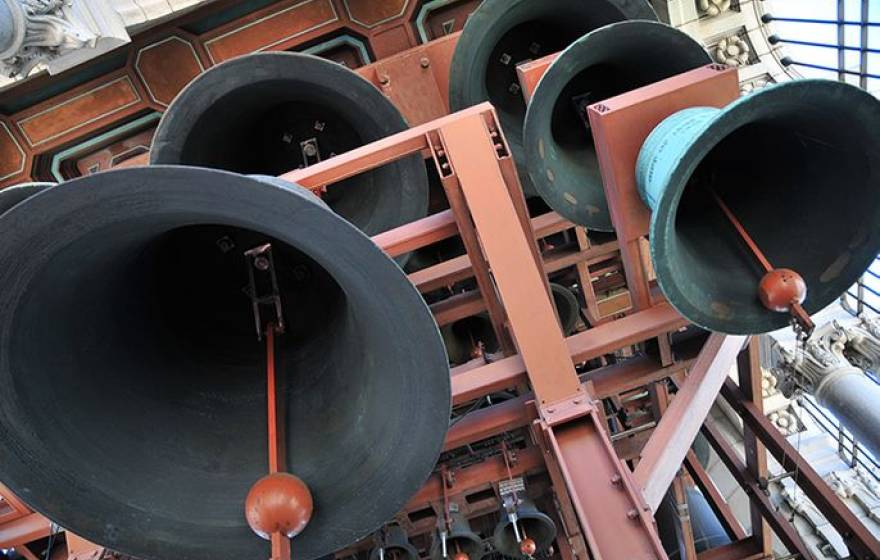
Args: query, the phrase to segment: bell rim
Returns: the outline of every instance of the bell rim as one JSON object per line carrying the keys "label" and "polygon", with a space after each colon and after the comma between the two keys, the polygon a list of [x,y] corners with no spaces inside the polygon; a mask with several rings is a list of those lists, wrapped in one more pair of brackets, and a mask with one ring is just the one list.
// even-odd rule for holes
{"label": "bell rim", "polygon": [[[601,61],[595,52],[596,44],[615,40],[615,36],[622,31],[641,36],[652,34],[682,49],[678,56],[688,50],[686,54],[693,55],[696,66],[711,63],[711,58],[702,46],[688,35],[675,28],[661,22],[649,20],[631,19],[608,24],[588,32],[563,50],[547,69],[535,89],[527,110],[523,128],[523,148],[531,180],[539,194],[553,209],[568,220],[592,230],[603,232],[615,232],[606,198],[601,173],[598,169],[599,181],[584,190],[582,182],[578,182],[578,204],[572,204],[558,187],[547,176],[551,169],[542,163],[548,159],[553,159],[547,152],[552,149],[551,118],[558,98],[574,76]],[[597,211],[593,214],[581,208],[581,196],[588,194],[587,200]],[[564,157],[559,157],[554,160],[564,164]],[[697,57],[702,59],[697,65]]]}
{"label": "bell rim", "polygon": [[[376,137],[363,140],[365,145],[409,129],[409,124],[396,106],[365,78],[342,65],[311,54],[281,51],[249,53],[226,60],[210,68],[191,81],[177,94],[163,114],[156,129],[150,153],[150,165],[189,165],[182,161],[186,135],[199,123],[202,115],[224,97],[237,89],[280,80],[301,81],[305,80],[355,100],[363,116],[382,130]],[[399,217],[387,227],[370,223],[357,226],[372,236],[427,216],[430,202],[427,170],[419,155],[412,155],[398,160],[378,169],[398,173],[395,203],[400,205],[396,211]],[[264,66],[261,74],[255,75],[253,69],[256,60]],[[408,254],[397,258],[402,267]]]}
{"label": "bell rim", "polygon": [[[498,14],[507,12],[521,5],[532,3],[539,4],[541,0],[483,0],[468,18],[461,33],[450,63],[448,97],[451,111],[456,112],[490,99],[485,84],[485,72],[492,48],[489,48],[483,61],[480,47],[484,45],[485,36],[497,33],[501,37],[516,25],[504,29],[498,21]],[[514,156],[524,192],[527,197],[540,196],[532,182],[523,156],[525,146],[523,140],[524,122],[516,127],[511,127],[509,122],[501,122],[510,149]],[[646,0],[601,0],[604,4],[614,6],[624,19],[652,19],[656,21],[658,17],[652,6]],[[585,4],[596,0],[574,0]],[[503,115],[499,115],[499,119],[506,120]]]}

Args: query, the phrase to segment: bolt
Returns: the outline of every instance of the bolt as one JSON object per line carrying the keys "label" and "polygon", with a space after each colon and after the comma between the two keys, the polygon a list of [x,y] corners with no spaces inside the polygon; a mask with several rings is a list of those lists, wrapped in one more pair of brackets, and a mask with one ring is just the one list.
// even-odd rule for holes
{"label": "bolt", "polygon": [[582,400],[580,399],[574,399],[573,402],[573,404],[577,405],[581,404]]}
{"label": "bolt", "polygon": [[303,150],[306,156],[313,157],[317,154],[317,149],[313,142],[309,142],[304,145]]}
{"label": "bolt", "polygon": [[269,260],[264,256],[257,256],[253,262],[254,266],[257,270],[264,271],[268,270],[270,266]]}
{"label": "bolt", "polygon": [[635,509],[630,509],[626,514],[628,518],[633,520],[638,518],[638,511]]}
{"label": "bolt", "polygon": [[548,414],[553,414],[555,413],[555,409],[553,408],[548,408],[547,411]]}
{"label": "bolt", "polygon": [[420,61],[420,64],[422,68],[429,68],[430,66],[430,60],[426,57],[422,57]]}
{"label": "bolt", "polygon": [[379,80],[380,84],[384,85],[388,85],[390,83],[390,79],[388,75],[380,75]]}
{"label": "bolt", "polygon": [[620,485],[622,482],[622,477],[618,474],[616,474],[611,477],[611,483],[614,485]]}

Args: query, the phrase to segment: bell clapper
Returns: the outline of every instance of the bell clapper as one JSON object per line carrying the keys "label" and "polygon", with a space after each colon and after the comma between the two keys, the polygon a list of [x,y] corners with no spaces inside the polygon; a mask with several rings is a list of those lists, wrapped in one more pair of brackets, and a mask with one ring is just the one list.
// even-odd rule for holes
{"label": "bell clapper", "polygon": [[722,211],[731,223],[743,241],[764,269],[765,274],[760,281],[758,289],[758,294],[763,306],[772,311],[790,314],[795,329],[809,337],[815,326],[809,315],[802,306],[807,294],[806,284],[801,275],[794,270],[782,268],[774,268],[740,222],[714,189],[709,190]]}
{"label": "bell clapper", "polygon": [[[310,521],[313,510],[313,501],[309,488],[301,479],[286,471],[284,442],[285,438],[284,424],[280,420],[277,380],[275,364],[275,337],[284,332],[281,299],[275,270],[271,244],[267,243],[246,251],[244,255],[248,258],[249,287],[246,291],[251,299],[259,339],[266,338],[267,390],[268,463],[269,474],[256,482],[251,488],[245,501],[245,515],[250,527],[258,536],[271,541],[271,560],[291,560],[290,540],[302,532]],[[261,308],[268,305],[274,312],[274,318],[264,325],[261,314]]]}

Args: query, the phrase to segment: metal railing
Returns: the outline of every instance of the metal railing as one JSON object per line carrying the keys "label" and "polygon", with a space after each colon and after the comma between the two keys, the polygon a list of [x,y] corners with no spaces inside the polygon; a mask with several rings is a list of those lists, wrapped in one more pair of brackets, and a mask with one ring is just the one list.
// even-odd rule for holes
{"label": "metal railing", "polygon": [[[833,67],[805,60],[800,60],[787,56],[779,59],[784,66],[799,66],[827,71],[836,72],[840,81],[846,81],[846,76],[858,76],[860,88],[868,90],[868,79],[880,79],[880,75],[868,72],[868,54],[879,54],[880,50],[869,47],[869,28],[880,27],[880,22],[870,21],[870,0],[861,0],[858,19],[847,19],[845,0],[837,0],[836,19],[785,17],[778,17],[766,13],[762,18],[763,23],[782,22],[790,24],[825,25],[834,26],[837,31],[837,44],[823,43],[774,35],[769,38],[770,44],[785,44],[834,49],[838,50],[837,66]],[[846,44],[846,27],[858,27],[860,31],[859,46]],[[846,66],[846,51],[859,51],[858,71]]]}
{"label": "metal railing", "polygon": [[880,463],[868,453],[848,431],[831,415],[816,403],[812,397],[805,395],[800,397],[797,401],[801,409],[807,413],[818,427],[837,440],[838,444],[838,456],[852,468],[861,467],[873,477],[876,481],[880,482]]}
{"label": "metal railing", "polygon": [[841,298],[840,302],[842,307],[848,312],[856,317],[864,315],[868,311],[876,314],[880,314],[880,257],[878,257],[858,282],[847,291]]}

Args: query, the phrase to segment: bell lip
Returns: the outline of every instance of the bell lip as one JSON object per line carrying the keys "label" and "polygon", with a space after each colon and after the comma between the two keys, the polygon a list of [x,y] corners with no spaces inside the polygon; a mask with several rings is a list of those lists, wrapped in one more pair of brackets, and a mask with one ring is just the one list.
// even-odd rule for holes
{"label": "bell lip", "polygon": [[[645,36],[649,34],[662,39],[671,47],[678,49],[677,58],[694,57],[689,62],[692,69],[713,62],[702,45],[685,33],[664,23],[647,20],[626,20],[603,26],[586,34],[563,50],[545,72],[534,91],[526,115],[523,130],[524,153],[530,178],[539,194],[551,208],[568,220],[592,230],[612,233],[614,229],[599,169],[599,182],[589,186],[589,190],[583,187],[583,182],[578,181],[578,206],[572,205],[563,196],[569,193],[546,177],[552,169],[544,166],[544,161],[556,159],[548,153],[552,148],[551,134],[552,114],[558,98],[573,76],[601,61],[597,56],[596,43],[618,41],[621,33],[627,33],[631,36]],[[592,214],[581,209],[586,204],[596,208],[596,212]],[[558,158],[557,171],[567,165],[563,158]]]}
{"label": "bell lip", "polygon": [[[790,324],[790,318],[787,314],[768,312],[757,321],[746,323],[714,318],[697,306],[691,303],[671,276],[672,265],[666,257],[680,199],[689,180],[703,159],[728,135],[742,126],[767,115],[772,108],[790,106],[792,96],[802,91],[808,94],[817,87],[837,90],[838,95],[849,98],[852,103],[839,103],[844,107],[858,107],[858,111],[867,112],[867,104],[878,104],[877,100],[868,93],[853,86],[830,80],[816,79],[801,79],[772,85],[739,98],[728,106],[718,109],[718,113],[708,121],[703,131],[693,138],[686,157],[680,159],[669,174],[669,185],[663,191],[651,216],[649,229],[650,251],[658,283],[668,302],[684,317],[697,326],[710,331],[733,335],[757,335],[784,328]],[[823,309],[835,301],[840,295],[817,302],[809,293],[803,307],[811,315]],[[863,266],[856,267],[864,272],[877,255],[866,256]],[[875,112],[876,127],[880,131],[880,111]],[[759,278],[755,278],[756,299]],[[859,273],[852,278],[851,284],[858,280]],[[749,120],[741,117],[752,116]]]}
{"label": "bell lip", "polygon": [[[573,291],[558,283],[551,282],[550,286],[552,294],[558,294],[563,300],[574,308],[574,312],[568,324],[561,324],[563,335],[567,336],[577,328],[578,314],[580,310],[580,305],[576,296]],[[561,321],[561,310],[560,312],[560,323]]]}
{"label": "bell lip", "polygon": [[[456,112],[489,100],[488,93],[485,83],[485,73],[494,45],[486,45],[486,37],[498,39],[509,31],[513,26],[505,28],[508,22],[499,20],[499,15],[514,10],[521,5],[545,3],[545,0],[483,0],[467,20],[459,38],[450,65],[448,98],[451,111]],[[527,197],[539,195],[530,179],[523,155],[524,147],[522,135],[522,125],[514,129],[507,123],[501,122],[502,127],[505,131],[508,144],[514,156],[522,185]],[[604,4],[617,9],[622,21],[627,19],[658,20],[656,12],[647,0],[600,0]],[[588,4],[597,0],[569,0],[570,2]]]}
{"label": "bell lip", "polygon": [[[37,235],[25,233],[23,225],[44,227],[89,205],[102,189],[117,189],[126,196],[139,192],[156,196],[155,188],[175,176],[190,194],[203,189],[248,189],[250,193],[261,184],[279,197],[282,190],[293,197],[290,203],[301,217],[307,212],[324,226],[321,231],[336,226],[346,239],[353,259],[385,261],[382,286],[387,289],[391,283],[396,284],[390,306],[406,300],[411,313],[399,316],[399,322],[409,322],[408,332],[422,331],[435,335],[424,338],[435,343],[420,346],[421,355],[426,356],[419,380],[423,385],[429,378],[437,387],[438,394],[450,394],[448,403],[435,403],[422,414],[434,416],[425,424],[437,424],[435,440],[426,444],[430,449],[416,469],[412,460],[408,466],[421,474],[412,476],[403,495],[413,496],[430,476],[444,445],[451,407],[451,379],[445,351],[436,324],[428,306],[397,265],[362,232],[331,211],[310,212],[312,203],[316,209],[322,206],[295,184],[281,185],[222,170],[184,166],[157,165],[112,170],[67,181],[47,191],[51,196],[36,196],[17,206],[0,219],[4,242],[0,244],[0,256],[7,262],[32,258],[20,252],[21,241]],[[152,512],[134,508],[127,510],[113,509],[130,514],[127,527],[118,525],[119,520],[83,516],[84,494],[113,502],[113,498],[94,486],[86,487],[39,457],[6,454],[3,463],[4,482],[34,509],[72,532],[121,552],[147,560],[164,560],[177,557],[192,560],[237,559],[242,549],[207,550],[203,542],[173,540],[175,535],[188,534],[192,525],[168,518],[165,528],[172,522],[187,528],[166,534],[166,540],[144,539],[136,515],[151,521],[156,517]],[[227,209],[227,214],[216,222],[254,229],[282,240],[292,238],[282,234],[295,220],[261,228],[246,218],[234,223],[244,211]],[[404,500],[376,516],[377,522],[357,531],[347,526],[349,537],[335,550],[364,538],[380,527],[406,504]],[[72,494],[80,497],[61,499],[36,493],[46,480],[70,480]],[[8,312],[25,288],[21,282],[9,282],[0,294],[0,307]],[[323,241],[300,236],[312,245],[309,249],[297,244],[298,249],[329,270],[334,258],[311,253]],[[228,527],[232,534],[239,529],[255,539],[247,549],[257,554],[266,544],[251,533],[245,522],[243,493],[241,527]],[[16,448],[17,435],[4,428],[0,422],[0,439],[6,449]],[[222,205],[223,196],[201,196],[206,206],[192,207],[193,211],[210,211],[210,204]],[[9,328],[0,328],[0,347],[8,346]],[[14,277],[13,266],[0,270],[0,277]],[[4,411],[0,418],[16,418],[17,409]],[[7,369],[9,363],[0,361],[0,373]],[[111,527],[116,536],[110,539],[107,535]],[[430,367],[437,370],[434,375],[426,375]]]}
{"label": "bell lip", "polygon": [[0,216],[17,205],[47,189],[55,185],[55,183],[49,182],[30,182],[13,185],[0,190]]}
{"label": "bell lip", "polygon": [[[360,114],[382,130],[380,134],[364,143],[368,144],[409,129],[409,125],[397,107],[368,81],[359,74],[340,64],[310,54],[289,52],[257,52],[232,58],[210,68],[190,82],[179,92],[162,116],[155,132],[150,155],[150,165],[188,165],[182,159],[185,139],[198,122],[205,111],[234,90],[266,81],[286,80],[297,81],[309,81],[345,96],[360,108]],[[427,216],[429,207],[429,187],[427,171],[420,157],[413,155],[388,164],[382,168],[398,170],[397,220],[389,219],[390,224],[363,224],[358,226],[372,236]],[[396,259],[403,266],[408,255]],[[258,74],[254,70],[258,63],[262,71]]]}
{"label": "bell lip", "polygon": [[[479,554],[470,556],[469,560],[480,560],[487,554],[483,546],[483,540],[474,534],[463,535],[447,536],[447,542],[453,539],[458,539],[465,540],[471,543],[479,550]],[[443,560],[443,558],[440,554],[440,544],[439,537],[435,531],[435,533],[429,553],[429,557],[436,560]]]}
{"label": "bell lip", "polygon": [[[492,536],[492,544],[494,549],[503,555],[515,558],[524,558],[525,556],[517,551],[512,555],[510,550],[506,550],[499,544],[505,531],[510,524],[508,520],[503,523],[497,524]],[[554,527],[554,533],[549,543],[542,546],[542,543],[536,543],[538,546],[538,550],[542,550],[551,544],[558,533],[558,529],[554,521],[549,516],[538,510],[524,512],[518,512],[519,519],[534,519],[543,521]],[[502,516],[506,514],[504,507],[501,508]]]}

